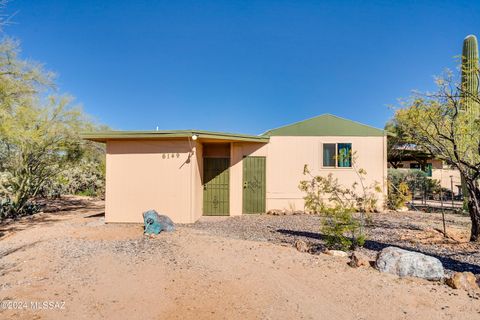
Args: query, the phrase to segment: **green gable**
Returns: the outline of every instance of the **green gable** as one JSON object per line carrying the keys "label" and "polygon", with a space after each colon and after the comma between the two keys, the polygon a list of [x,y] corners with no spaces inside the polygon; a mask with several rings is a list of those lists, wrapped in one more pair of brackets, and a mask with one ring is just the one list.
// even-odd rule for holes
{"label": "green gable", "polygon": [[353,121],[329,114],[324,114],[319,116],[267,131],[262,135],[267,136],[384,136],[385,134],[384,130],[379,129]]}

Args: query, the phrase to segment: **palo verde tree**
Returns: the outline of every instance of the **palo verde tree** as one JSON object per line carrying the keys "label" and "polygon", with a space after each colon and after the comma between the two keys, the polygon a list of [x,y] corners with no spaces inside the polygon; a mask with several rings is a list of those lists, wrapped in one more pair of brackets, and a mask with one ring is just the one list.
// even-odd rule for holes
{"label": "palo verde tree", "polygon": [[[6,38],[0,42],[0,219],[32,212],[30,203],[47,186],[58,180],[59,176],[76,167],[80,160],[86,160],[88,165],[93,161],[103,162],[103,151],[80,139],[79,133],[83,131],[92,131],[96,128],[83,114],[80,109],[71,107],[71,98],[55,96],[53,81],[53,74],[44,70],[41,65],[19,58],[19,42]],[[85,170],[102,170],[101,166],[89,165]],[[97,176],[102,177],[101,173]]]}
{"label": "palo verde tree", "polygon": [[[465,96],[475,103],[479,103],[478,95],[472,94],[452,72],[447,71],[444,76],[436,79],[437,91],[433,93],[416,93],[403,104],[403,108],[396,110],[394,118],[395,121],[409,140],[414,142],[417,147],[431,154],[455,168],[459,170],[468,193],[468,210],[472,221],[470,241],[480,241],[480,190],[479,186],[480,170],[480,123],[477,117],[472,117],[472,113],[464,107]],[[474,70],[474,75],[478,80],[479,72],[478,67]]]}
{"label": "palo verde tree", "polygon": [[[97,190],[101,189],[95,178],[103,181],[104,169],[104,150],[93,143],[82,141],[79,135],[80,131],[94,131],[97,126],[87,119],[80,109],[71,107],[71,99],[67,97],[58,97],[55,90],[53,73],[46,71],[40,64],[21,58],[19,42],[5,36],[0,41],[0,220],[7,216],[14,217],[21,214],[32,213],[34,206],[30,205],[39,194],[58,182],[62,177],[68,186],[64,190],[78,192],[87,188]],[[8,0],[0,0],[0,35],[3,35],[3,27],[9,23],[9,16],[3,13]]]}
{"label": "palo verde tree", "polygon": [[47,106],[23,105],[15,108],[12,117],[8,117],[1,125],[3,133],[0,138],[0,151],[2,178],[0,182],[0,195],[9,199],[9,206],[3,210],[5,216],[13,216],[24,213],[29,201],[36,196],[44,184],[80,159],[83,153],[82,143],[76,133],[83,125],[81,114],[77,109],[68,108],[68,101],[64,98],[58,101],[54,98],[50,98]]}

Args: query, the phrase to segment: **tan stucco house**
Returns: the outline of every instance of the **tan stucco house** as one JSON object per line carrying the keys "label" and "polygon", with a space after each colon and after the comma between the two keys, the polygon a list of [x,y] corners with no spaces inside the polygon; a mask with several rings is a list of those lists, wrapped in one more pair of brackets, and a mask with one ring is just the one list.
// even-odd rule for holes
{"label": "tan stucco house", "polygon": [[331,115],[327,114],[268,131],[259,136],[190,130],[162,131],[110,131],[85,134],[84,139],[106,143],[106,222],[143,222],[141,213],[152,208],[172,218],[176,223],[192,223],[204,215],[228,215],[232,216],[253,213],[263,213],[272,209],[304,210],[303,194],[298,187],[301,180],[305,179],[303,173],[304,165],[308,165],[311,173],[325,175],[332,173],[342,184],[350,185],[359,178],[352,167],[351,158],[337,157],[341,152],[356,153],[356,166],[367,170],[367,183],[379,182],[382,192],[379,196],[381,206],[387,191],[386,185],[387,171],[386,136],[383,130]]}

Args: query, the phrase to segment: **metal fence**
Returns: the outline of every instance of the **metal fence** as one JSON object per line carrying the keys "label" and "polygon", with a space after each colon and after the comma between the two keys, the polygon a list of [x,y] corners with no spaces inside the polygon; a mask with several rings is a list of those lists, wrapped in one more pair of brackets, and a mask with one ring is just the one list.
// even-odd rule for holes
{"label": "metal fence", "polygon": [[458,171],[449,169],[447,170],[441,169],[425,172],[415,169],[389,169],[389,180],[398,186],[400,182],[407,184],[411,199],[407,204],[412,210],[439,211],[462,211],[463,207],[463,199],[461,178]]}
{"label": "metal fence", "polygon": [[463,202],[464,198],[462,192],[461,181],[460,177],[451,175],[442,180],[433,178],[428,178],[433,182],[430,186],[420,181],[414,183],[415,187],[411,189],[412,199],[408,204],[413,210],[440,211],[446,210],[449,211],[456,211],[458,212],[463,210]]}

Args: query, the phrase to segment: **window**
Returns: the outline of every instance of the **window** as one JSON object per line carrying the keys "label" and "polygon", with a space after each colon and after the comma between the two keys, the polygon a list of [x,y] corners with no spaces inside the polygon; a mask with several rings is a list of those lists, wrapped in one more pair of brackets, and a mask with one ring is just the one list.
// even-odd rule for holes
{"label": "window", "polygon": [[351,147],[351,143],[339,143],[337,146],[338,163],[338,167],[351,167],[352,156]]}
{"label": "window", "polygon": [[348,168],[352,167],[352,143],[327,143],[323,145],[323,167],[333,167]]}
{"label": "window", "polygon": [[427,163],[425,166],[424,172],[426,172],[428,177],[432,177],[432,163]]}
{"label": "window", "polygon": [[427,174],[428,177],[432,177],[432,163],[421,164],[419,163],[410,163],[410,169],[422,170],[423,171]]}
{"label": "window", "polygon": [[323,144],[323,166],[326,167],[335,167],[335,163],[336,157],[335,158],[336,150],[336,144]]}
{"label": "window", "polygon": [[410,163],[410,169],[416,169],[420,170],[420,164],[418,163]]}

